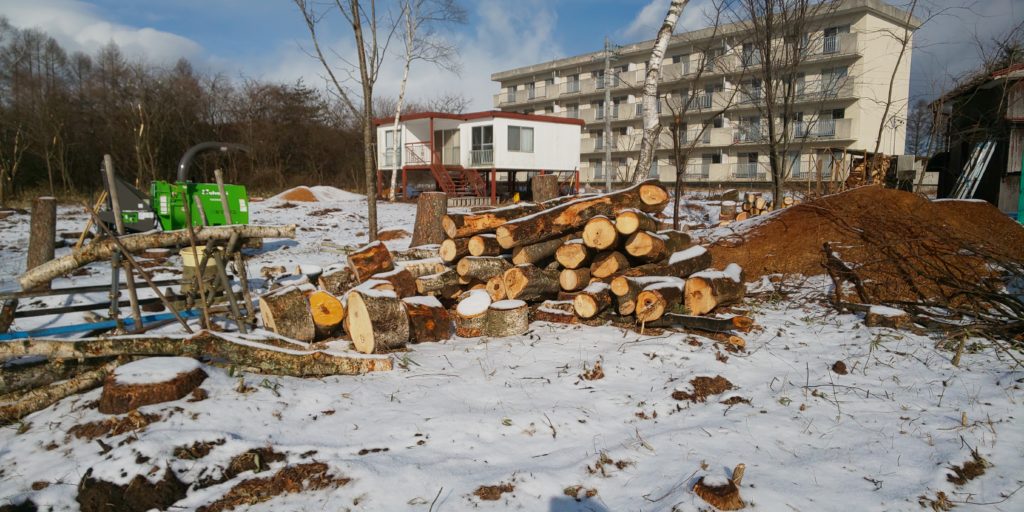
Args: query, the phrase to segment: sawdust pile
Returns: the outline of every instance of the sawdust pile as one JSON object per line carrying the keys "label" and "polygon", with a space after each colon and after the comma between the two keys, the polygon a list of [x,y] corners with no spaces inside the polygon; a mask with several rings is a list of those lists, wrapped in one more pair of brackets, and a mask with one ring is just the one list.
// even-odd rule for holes
{"label": "sawdust pile", "polygon": [[279,199],[284,201],[307,202],[318,202],[318,198],[310,188],[305,186],[299,186],[283,192],[275,197],[275,199]]}

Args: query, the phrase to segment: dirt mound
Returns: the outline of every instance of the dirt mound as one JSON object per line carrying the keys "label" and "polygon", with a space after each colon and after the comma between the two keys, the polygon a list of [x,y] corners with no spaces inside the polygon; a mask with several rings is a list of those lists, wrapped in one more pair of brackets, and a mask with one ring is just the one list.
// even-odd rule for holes
{"label": "dirt mound", "polygon": [[77,498],[78,503],[82,512],[103,511],[137,511],[141,512],[153,509],[164,510],[185,497],[189,486],[180,481],[168,467],[162,479],[154,483],[149,481],[145,476],[137,475],[126,485],[119,485],[91,477],[92,471],[88,471],[79,484]]}
{"label": "dirt mound", "polygon": [[705,402],[709,396],[723,393],[734,388],[734,386],[730,381],[719,375],[713,377],[699,376],[691,379],[690,383],[693,388],[693,393],[689,393],[685,391],[677,390],[672,393],[672,397],[677,400],[689,400],[695,402]]}
{"label": "dirt mound", "polygon": [[233,487],[222,497],[210,504],[197,508],[201,512],[218,512],[239,509],[270,500],[279,495],[324,489],[343,486],[349,483],[351,479],[330,475],[327,464],[316,462],[284,467],[270,477],[246,479]]}
{"label": "dirt mound", "polygon": [[308,202],[319,202],[318,198],[310,188],[305,186],[299,186],[283,192],[273,198],[285,201]]}
{"label": "dirt mound", "polygon": [[757,218],[748,230],[738,229],[736,234],[716,240],[708,246],[715,262],[735,262],[742,266],[749,281],[771,274],[819,275],[826,273],[823,247],[827,241],[840,260],[851,265],[863,282],[868,295],[876,299],[896,301],[951,296],[950,280],[979,283],[992,278],[988,265],[995,262],[1019,265],[1024,262],[1024,228],[987,203],[971,201],[931,201],[911,193],[871,186],[859,188],[787,208],[766,218]]}

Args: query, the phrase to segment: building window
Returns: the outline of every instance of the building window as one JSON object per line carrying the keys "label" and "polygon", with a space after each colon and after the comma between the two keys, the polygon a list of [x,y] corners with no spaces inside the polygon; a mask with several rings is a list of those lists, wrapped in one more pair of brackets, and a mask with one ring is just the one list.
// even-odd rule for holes
{"label": "building window", "polygon": [[527,84],[527,95],[528,99],[534,99],[536,96],[536,90],[535,83],[531,82],[532,83]]}
{"label": "building window", "polygon": [[850,28],[848,24],[843,26],[831,27],[825,29],[823,33],[823,42],[822,53],[827,54],[837,53],[841,51],[839,34],[849,33]]}
{"label": "building window", "polygon": [[471,161],[473,165],[493,164],[493,126],[487,125],[485,126],[473,126],[471,134]]}
{"label": "building window", "polygon": [[801,167],[800,152],[793,152],[788,152],[786,156],[786,164],[789,174],[794,178],[801,178],[803,171]]}
{"label": "building window", "polygon": [[566,105],[567,118],[579,118],[579,105],[574,103]]}
{"label": "building window", "polygon": [[[385,166],[391,167],[401,165],[401,152],[399,149],[401,145],[401,132],[393,130],[385,130]],[[396,140],[396,133],[398,134],[397,141]]]}
{"label": "building window", "polygon": [[510,126],[508,128],[508,151],[513,152],[519,152],[532,153],[534,150],[534,132],[533,128]]}
{"label": "building window", "polygon": [[516,86],[510,86],[507,88],[506,101],[511,103],[515,101],[515,96]]}
{"label": "building window", "polygon": [[593,169],[593,179],[604,179],[604,168],[602,160],[591,160],[590,162]]}
{"label": "building window", "polygon": [[580,89],[580,83],[578,74],[574,74],[567,77],[567,93],[578,93]]}
{"label": "building window", "polygon": [[595,109],[595,120],[603,120],[605,117],[604,100],[600,100],[592,103],[592,108]]}

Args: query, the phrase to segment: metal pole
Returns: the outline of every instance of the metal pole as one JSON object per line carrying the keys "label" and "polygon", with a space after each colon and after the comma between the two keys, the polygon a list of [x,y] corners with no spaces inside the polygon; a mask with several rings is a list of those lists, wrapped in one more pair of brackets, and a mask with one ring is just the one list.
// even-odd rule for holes
{"label": "metal pole", "polygon": [[[124,235],[125,233],[115,178],[112,158],[108,153],[104,157],[104,166],[110,199],[115,221],[118,236]],[[142,328],[142,320],[137,298],[133,268],[130,266],[127,273],[126,282],[134,321],[136,330]],[[119,248],[115,256],[119,260],[122,254]],[[125,254],[126,257],[131,257]]]}
{"label": "metal pole", "polygon": [[604,86],[605,90],[604,101],[604,133],[603,137],[605,146],[604,167],[606,178],[606,192],[612,192],[611,147],[611,90],[610,86],[611,66],[611,43],[606,35],[605,40]]}

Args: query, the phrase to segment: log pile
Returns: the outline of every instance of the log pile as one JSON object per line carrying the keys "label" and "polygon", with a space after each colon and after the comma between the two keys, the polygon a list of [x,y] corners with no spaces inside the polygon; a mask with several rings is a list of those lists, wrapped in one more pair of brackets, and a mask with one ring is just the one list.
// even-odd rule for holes
{"label": "log pile", "polygon": [[[532,320],[568,323],[614,320],[667,327],[679,326],[719,332],[750,329],[750,321],[696,317],[743,298],[742,271],[734,265],[715,271],[708,251],[694,243],[685,232],[657,229],[670,196],[662,186],[652,180],[607,194],[555,199],[539,204],[529,203],[466,213],[448,213],[440,220],[446,237],[435,249],[434,258],[413,262],[397,262],[385,245],[376,242],[348,253],[347,263],[326,268],[315,284],[295,284],[268,293],[260,300],[266,327],[284,336],[308,342],[339,335],[338,314],[356,350],[366,353],[383,353],[402,349],[408,343],[439,341],[454,335],[465,338],[514,336],[526,333]],[[311,313],[302,315],[303,306]]]}
{"label": "log pile", "polygon": [[[732,200],[725,200],[721,201],[721,208],[719,218],[719,226],[727,225],[735,221],[741,221],[767,213],[773,210],[773,201],[763,196],[763,193],[757,192],[749,192],[743,195],[743,201],[738,203]],[[783,197],[780,207],[785,208],[800,203],[800,199],[795,199],[790,196]]]}

